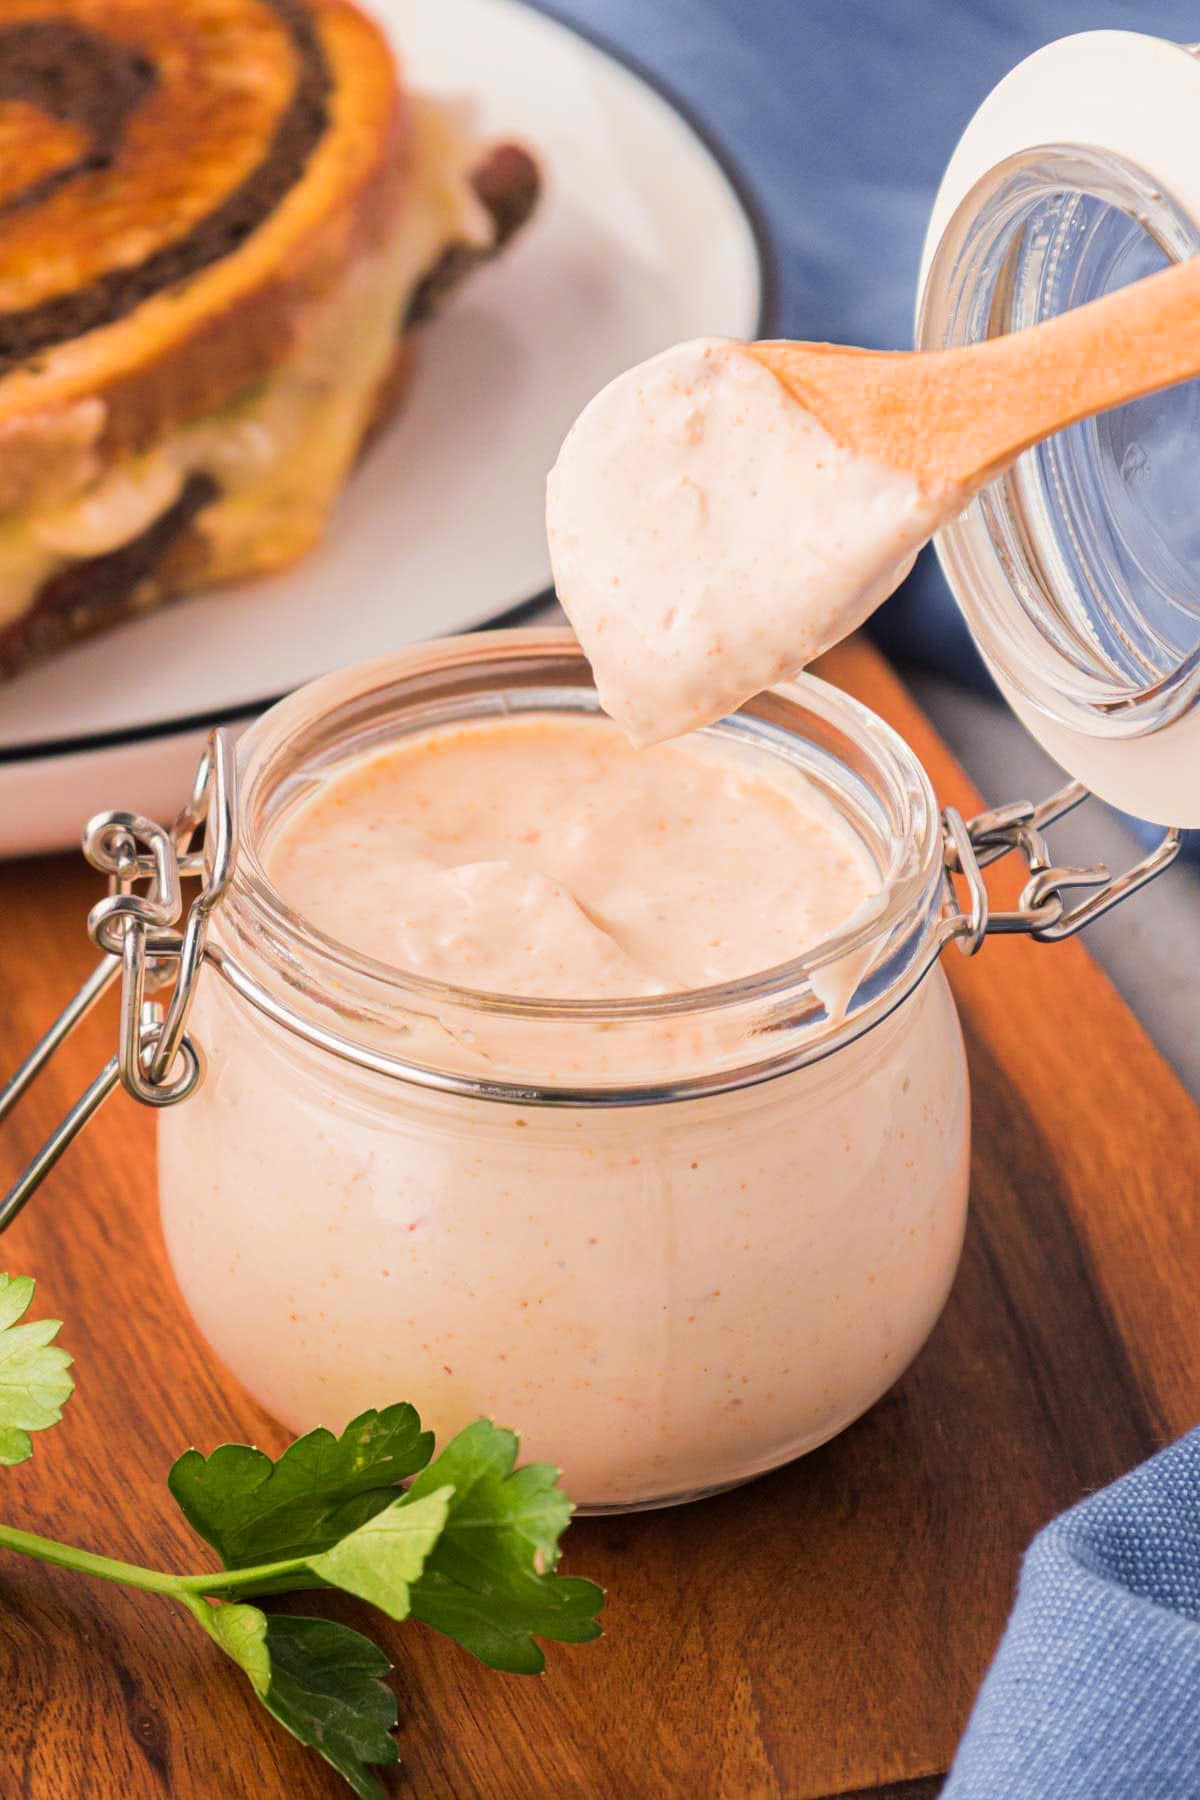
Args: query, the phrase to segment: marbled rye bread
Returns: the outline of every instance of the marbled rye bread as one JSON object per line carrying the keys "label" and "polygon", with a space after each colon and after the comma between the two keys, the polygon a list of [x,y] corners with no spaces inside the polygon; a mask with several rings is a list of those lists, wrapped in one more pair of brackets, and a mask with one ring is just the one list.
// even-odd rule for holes
{"label": "marbled rye bread", "polygon": [[[460,239],[454,217],[431,214],[429,196],[446,185],[429,164],[450,140],[422,128],[420,105],[401,88],[387,45],[373,24],[345,0],[7,0],[0,14],[0,668],[7,668],[172,592],[277,566],[311,543],[365,433],[400,391],[404,330],[470,262],[495,249],[528,215],[537,197],[537,166],[513,145],[482,151],[465,171],[479,215]],[[261,469],[245,480],[236,530],[228,523],[222,458],[221,409],[263,437],[263,417],[279,440],[315,426],[295,398],[305,385],[287,373],[300,367],[312,391],[316,354],[330,405],[338,389],[359,396],[322,422],[338,443],[310,478],[312,521],[284,521],[256,541],[252,516]],[[78,553],[96,533],[101,501],[131,529],[93,555]],[[345,363],[359,339],[373,341],[370,370]]]}

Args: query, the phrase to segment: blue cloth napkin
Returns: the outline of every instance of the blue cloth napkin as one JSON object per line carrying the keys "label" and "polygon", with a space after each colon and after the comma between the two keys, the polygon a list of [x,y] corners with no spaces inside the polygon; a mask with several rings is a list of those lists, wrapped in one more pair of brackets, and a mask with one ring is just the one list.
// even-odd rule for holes
{"label": "blue cloth napkin", "polygon": [[1193,1800],[1200,1792],[1200,1434],[1198,1430],[1054,1521],[1035,1540],[1025,1560],[1015,1607],[999,1651],[981,1691],[941,1800]]}
{"label": "blue cloth napkin", "polygon": [[[957,138],[981,101],[1006,71],[1039,46],[1074,31],[1120,27],[1188,42],[1200,36],[1196,0],[547,0],[547,9],[597,35],[672,91],[730,158],[762,215],[775,260],[772,330],[785,335],[896,348],[911,347],[920,253],[934,195]],[[918,664],[979,689],[992,684],[930,551],[924,552],[904,587],[874,621],[875,636],[896,662]]]}

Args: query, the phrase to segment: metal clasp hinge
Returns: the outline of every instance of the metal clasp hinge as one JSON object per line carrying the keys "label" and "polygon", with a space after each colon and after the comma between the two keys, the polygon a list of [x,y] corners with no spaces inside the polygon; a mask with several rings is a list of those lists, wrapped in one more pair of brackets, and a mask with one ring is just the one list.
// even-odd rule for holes
{"label": "metal clasp hinge", "polygon": [[[236,859],[236,765],[230,736],[214,731],[200,759],[190,799],[169,831],[140,815],[117,811],[98,814],[83,831],[83,851],[93,866],[109,877],[109,893],[90,910],[88,933],[105,957],[0,1093],[0,1123],[9,1114],[58,1049],[119,977],[122,991],[118,1051],[85,1090],[0,1203],[0,1233],[8,1227],[78,1133],[119,1084],[141,1102],[158,1107],[175,1104],[193,1093],[203,1073],[200,1053],[186,1031],[211,915],[230,883]],[[201,890],[189,906],[182,931],[175,929],[183,911],[182,879],[200,878]],[[147,996],[169,988],[165,1002]]]}
{"label": "metal clasp hinge", "polygon": [[[1039,804],[1019,802],[987,810],[966,822],[954,807],[942,809],[947,898],[947,933],[965,955],[974,955],[988,934],[1023,933],[1045,943],[1068,938],[1152,881],[1176,859],[1183,840],[1178,828],[1169,828],[1156,848],[1126,872],[1114,877],[1104,864],[1081,867],[1055,865],[1042,830],[1092,796],[1084,783],[1072,782]],[[991,908],[982,869],[1014,850],[1023,856],[1030,873],[1014,910],[997,912]],[[960,902],[952,877],[958,875],[966,882],[967,904]],[[1065,896],[1073,889],[1095,890],[1072,905]]]}

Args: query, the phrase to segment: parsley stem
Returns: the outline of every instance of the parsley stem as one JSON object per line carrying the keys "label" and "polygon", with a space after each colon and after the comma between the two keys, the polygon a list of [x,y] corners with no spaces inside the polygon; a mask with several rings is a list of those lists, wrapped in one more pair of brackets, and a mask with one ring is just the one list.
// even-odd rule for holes
{"label": "parsley stem", "polygon": [[113,1559],[6,1525],[0,1524],[0,1546],[54,1565],[145,1590],[179,1596],[180,1584],[178,1577],[140,1566]]}
{"label": "parsley stem", "polygon": [[308,1571],[309,1566],[307,1558],[298,1557],[235,1570],[221,1570],[174,1578],[177,1587],[184,1594],[224,1594],[227,1590],[251,1586],[299,1571]]}
{"label": "parsley stem", "polygon": [[194,1612],[199,1596],[248,1586],[307,1569],[305,1558],[293,1558],[237,1570],[217,1570],[186,1576],[179,1576],[116,1560],[0,1523],[0,1546],[54,1565],[145,1590],[166,1594],[185,1601]]}
{"label": "parsley stem", "polygon": [[203,1626],[210,1636],[215,1636],[213,1621],[216,1609],[209,1605],[198,1595],[187,1592],[181,1592],[178,1597],[186,1607]]}

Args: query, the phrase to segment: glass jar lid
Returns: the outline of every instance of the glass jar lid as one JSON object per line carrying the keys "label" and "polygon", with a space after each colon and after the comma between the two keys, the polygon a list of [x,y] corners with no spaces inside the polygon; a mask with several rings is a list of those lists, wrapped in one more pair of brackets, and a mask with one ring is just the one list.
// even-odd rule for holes
{"label": "glass jar lid", "polygon": [[[1009,704],[1052,756],[1101,797],[1157,823],[1200,825],[1200,511],[1194,502],[1200,433],[1200,382],[1191,382],[1082,422],[1027,453],[938,536],[938,555],[960,607]],[[1200,168],[1193,152],[1200,115],[1200,62],[1190,48],[1132,32],[1100,31],[1063,39],[1034,54],[1006,77],[979,108],[954,153],[935,202],[923,259],[917,326],[918,348],[946,348],[1030,326],[1200,251]]]}

